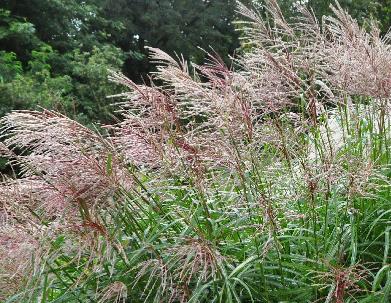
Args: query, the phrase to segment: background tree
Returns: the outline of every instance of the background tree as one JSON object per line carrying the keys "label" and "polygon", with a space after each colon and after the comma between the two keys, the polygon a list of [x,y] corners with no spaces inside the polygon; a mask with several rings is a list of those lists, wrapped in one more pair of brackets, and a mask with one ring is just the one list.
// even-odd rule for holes
{"label": "background tree", "polygon": [[103,19],[100,13],[100,8],[95,5],[93,1],[80,1],[76,0],[58,1],[41,0],[27,1],[5,1],[0,12],[0,60],[3,64],[0,70],[0,91],[1,115],[12,109],[33,108],[39,105],[48,108],[54,108],[73,116],[80,121],[87,123],[93,120],[106,122],[111,120],[107,108],[110,104],[105,97],[116,92],[115,87],[106,81],[108,68],[121,70],[125,56],[122,50],[113,45],[107,39],[108,32],[122,29],[120,25]]}
{"label": "background tree", "polygon": [[173,55],[175,53],[180,54],[196,63],[201,63],[206,53],[199,48],[210,50],[210,46],[227,60],[229,54],[233,54],[239,46],[238,35],[233,24],[235,17],[236,0],[198,0],[194,1],[178,0],[106,0],[103,4],[103,10],[104,18],[117,21],[124,25],[124,30],[111,33],[110,41],[128,53],[129,56],[125,63],[124,70],[127,75],[134,80],[139,80],[140,76],[150,71],[150,66],[147,60],[146,45],[162,49]]}

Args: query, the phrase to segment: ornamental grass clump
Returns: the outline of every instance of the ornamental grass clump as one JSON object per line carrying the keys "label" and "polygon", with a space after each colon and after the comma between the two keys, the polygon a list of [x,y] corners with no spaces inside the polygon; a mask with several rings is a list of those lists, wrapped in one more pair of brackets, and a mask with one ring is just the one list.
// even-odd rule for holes
{"label": "ornamental grass clump", "polygon": [[143,85],[136,84],[117,71],[111,73],[110,80],[124,87],[124,92],[115,96],[119,123],[106,125],[95,131],[52,111],[15,111],[1,119],[1,154],[8,159],[15,175],[3,178],[0,196],[0,265],[1,283],[0,298],[5,302],[342,302],[388,302],[391,297],[390,240],[391,204],[390,138],[391,58],[390,33],[382,38],[375,24],[367,32],[336,3],[333,7],[334,16],[317,20],[310,9],[299,7],[300,17],[287,21],[275,0],[267,0],[264,15],[237,4],[243,20],[236,25],[242,32],[243,54],[233,59],[232,68],[211,50],[204,65],[195,65],[180,57],[174,58],[158,49],[148,49],[157,69]]}

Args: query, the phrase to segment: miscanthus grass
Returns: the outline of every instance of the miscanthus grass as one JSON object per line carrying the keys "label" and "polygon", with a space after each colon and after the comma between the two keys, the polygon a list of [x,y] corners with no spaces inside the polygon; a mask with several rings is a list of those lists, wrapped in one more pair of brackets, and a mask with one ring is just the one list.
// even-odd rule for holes
{"label": "miscanthus grass", "polygon": [[198,66],[155,49],[149,50],[158,67],[147,85],[137,85],[119,73],[113,73],[109,79],[125,87],[117,108],[122,121],[106,127],[103,133],[93,131],[55,112],[15,111],[1,119],[2,155],[15,170],[14,176],[3,177],[0,191],[0,301],[5,302],[206,302],[389,302],[391,293],[390,233],[391,229],[390,138],[391,56],[390,33],[381,39],[375,23],[366,32],[336,2],[333,17],[324,17],[320,24],[309,9],[299,8],[301,16],[290,22],[286,21],[275,0],[268,0],[266,6],[267,18],[239,4],[238,11],[244,16],[238,26],[243,32],[244,54],[234,59],[233,68],[228,67],[212,52],[206,65]]}

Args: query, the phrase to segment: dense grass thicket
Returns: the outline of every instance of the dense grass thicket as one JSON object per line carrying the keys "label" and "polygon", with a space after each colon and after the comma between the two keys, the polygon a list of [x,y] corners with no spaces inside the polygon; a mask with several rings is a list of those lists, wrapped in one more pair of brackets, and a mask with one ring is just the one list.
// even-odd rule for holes
{"label": "dense grass thicket", "polygon": [[301,8],[301,16],[288,24],[275,0],[268,0],[266,19],[241,5],[237,8],[243,16],[238,26],[243,31],[245,54],[234,59],[233,67],[227,67],[216,53],[210,52],[208,64],[200,66],[172,57],[157,49],[149,49],[158,68],[146,85],[137,85],[119,73],[111,73],[111,80],[127,88],[116,108],[121,121],[94,131],[60,114],[50,111],[15,111],[1,119],[1,152],[15,171],[13,178],[4,176],[0,191],[0,302],[297,302],[366,302],[387,303],[391,297],[390,233],[391,229],[391,118],[391,34],[381,38],[375,24],[368,30],[363,29],[336,3],[333,8],[334,16],[324,17],[320,24],[309,10]]}

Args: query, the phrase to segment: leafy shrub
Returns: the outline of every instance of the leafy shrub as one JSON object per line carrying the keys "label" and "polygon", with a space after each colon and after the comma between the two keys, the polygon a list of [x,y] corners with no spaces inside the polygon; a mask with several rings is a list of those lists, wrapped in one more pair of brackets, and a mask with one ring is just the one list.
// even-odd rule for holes
{"label": "leafy shrub", "polygon": [[16,57],[15,53],[10,52],[0,51],[0,83],[2,83],[13,78],[18,74],[22,72],[22,67],[21,62],[16,59]]}
{"label": "leafy shrub", "polygon": [[117,48],[110,46],[97,47],[90,53],[77,51],[67,56],[69,70],[67,75],[57,75],[52,70],[52,62],[58,59],[60,55],[48,45],[43,45],[38,49],[31,52],[32,59],[28,63],[28,71],[23,74],[21,64],[12,53],[0,53],[0,59],[4,64],[0,71],[0,75],[4,81],[0,81],[0,100],[1,106],[0,117],[14,109],[33,109],[44,108],[58,111],[73,117],[79,121],[87,124],[91,123],[91,119],[94,118],[101,122],[112,121],[111,105],[106,96],[118,92],[118,88],[112,83],[108,83],[107,79],[109,66],[113,69],[120,69],[123,62],[123,53]]}

